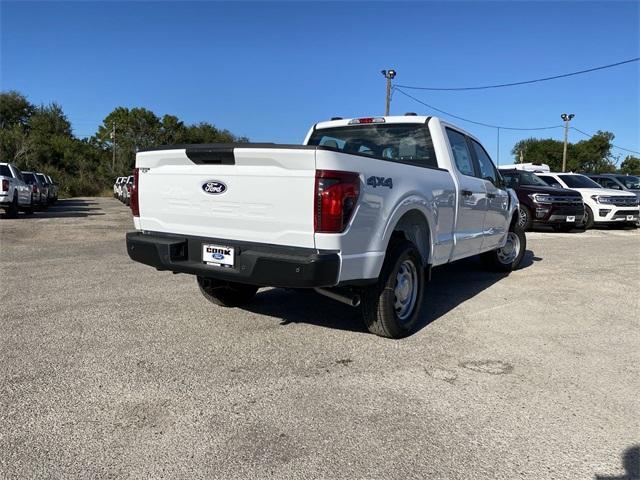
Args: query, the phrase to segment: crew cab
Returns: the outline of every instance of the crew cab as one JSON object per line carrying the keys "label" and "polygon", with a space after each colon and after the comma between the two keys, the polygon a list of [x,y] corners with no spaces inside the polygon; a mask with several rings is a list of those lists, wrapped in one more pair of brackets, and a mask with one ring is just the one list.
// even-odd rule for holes
{"label": "crew cab", "polygon": [[582,196],[576,191],[551,187],[531,172],[523,169],[500,167],[500,172],[509,188],[513,188],[519,198],[519,224],[526,231],[531,229],[533,225],[549,225],[557,231],[568,231],[583,223],[584,207]]}
{"label": "crew cab", "polygon": [[0,163],[0,208],[4,209],[8,217],[15,218],[20,210],[30,214],[33,210],[31,188],[23,179],[21,171],[14,165],[10,163]]}
{"label": "crew cab", "polygon": [[635,225],[639,217],[639,204],[638,199],[633,193],[604,188],[594,181],[584,175],[575,173],[537,173],[538,177],[550,186],[575,190],[581,194],[585,205],[584,228],[591,228],[595,225],[617,224]]}
{"label": "crew cab", "polygon": [[127,252],[133,260],[164,270],[195,275],[204,297],[227,308],[251,301],[259,287],[313,288],[319,293],[353,306],[361,305],[364,322],[372,333],[398,339],[414,330],[423,311],[425,285],[431,268],[480,253],[491,267],[507,273],[521,264],[527,241],[518,223],[518,199],[507,187],[481,143],[469,133],[438,118],[410,115],[331,120],[313,125],[302,145],[244,144],[177,145],[137,152],[130,202],[136,232],[127,233]]}

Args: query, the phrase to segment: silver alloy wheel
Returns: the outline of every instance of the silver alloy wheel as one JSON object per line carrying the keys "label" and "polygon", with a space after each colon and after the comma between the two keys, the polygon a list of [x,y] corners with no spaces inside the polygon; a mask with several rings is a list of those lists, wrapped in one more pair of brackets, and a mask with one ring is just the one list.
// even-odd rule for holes
{"label": "silver alloy wheel", "polygon": [[505,245],[501,248],[497,250],[497,257],[500,262],[505,265],[508,265],[514,262],[520,252],[521,245],[520,240],[518,236],[515,232],[509,232],[507,236],[507,240]]}
{"label": "silver alloy wheel", "polygon": [[519,207],[518,211],[519,215],[519,218],[518,223],[520,227],[525,228],[527,221],[527,216],[526,212],[521,208],[523,207]]}
{"label": "silver alloy wheel", "polygon": [[414,309],[416,301],[418,289],[418,276],[416,267],[411,260],[405,260],[401,264],[396,277],[396,281],[394,289],[394,293],[395,299],[394,306],[396,314],[399,320],[403,321],[410,317]]}

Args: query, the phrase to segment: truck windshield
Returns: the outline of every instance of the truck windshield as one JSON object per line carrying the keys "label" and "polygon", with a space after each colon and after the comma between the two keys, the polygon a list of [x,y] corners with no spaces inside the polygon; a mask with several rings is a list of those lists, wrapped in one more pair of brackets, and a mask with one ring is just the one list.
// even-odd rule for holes
{"label": "truck windshield", "polygon": [[618,176],[616,177],[627,189],[632,190],[640,190],[640,177],[634,176]]}
{"label": "truck windshield", "polygon": [[507,182],[507,185],[511,188],[516,188],[519,186],[539,186],[548,187],[547,183],[535,175],[529,172],[525,171],[505,171],[501,170],[501,173]]}
{"label": "truck windshield", "polygon": [[438,167],[431,137],[424,123],[418,124],[362,124],[322,129],[314,131],[309,140],[308,145],[324,146],[332,148],[348,153],[421,166]]}
{"label": "truck windshield", "polygon": [[576,174],[570,175],[564,175],[562,174],[558,177],[570,188],[603,188],[599,184],[587,177],[583,175]]}

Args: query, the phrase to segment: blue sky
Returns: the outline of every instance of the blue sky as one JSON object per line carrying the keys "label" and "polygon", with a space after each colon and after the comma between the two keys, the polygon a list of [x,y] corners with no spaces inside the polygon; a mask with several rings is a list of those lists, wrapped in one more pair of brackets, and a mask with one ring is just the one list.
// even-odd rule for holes
{"label": "blue sky", "polygon": [[[116,106],[144,106],[159,115],[171,113],[188,122],[208,121],[256,141],[300,143],[310,125],[333,116],[360,116],[383,113],[385,81],[379,71],[383,68],[396,68],[398,84],[434,86],[466,86],[525,80],[597,66],[640,56],[639,2],[389,2],[319,3],[225,2],[1,2],[1,89],[19,89],[34,103],[61,103],[79,137],[92,134],[105,116]],[[519,87],[469,92],[409,92],[429,104],[464,117],[493,124],[528,127],[562,124],[559,115],[564,111],[577,114],[572,124],[584,131],[608,130],[615,133],[617,145],[640,151],[639,62],[582,76]],[[545,132],[500,132],[500,163],[510,162],[510,150],[517,140],[531,136],[562,138],[562,129]],[[496,158],[496,130],[454,121],[481,139]],[[396,92],[391,113],[435,113]],[[570,140],[585,138],[572,131]]]}

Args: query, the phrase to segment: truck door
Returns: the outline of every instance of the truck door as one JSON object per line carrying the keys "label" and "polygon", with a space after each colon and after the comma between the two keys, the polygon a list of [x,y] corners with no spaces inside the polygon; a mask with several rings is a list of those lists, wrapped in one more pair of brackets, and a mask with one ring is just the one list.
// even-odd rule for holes
{"label": "truck door", "polygon": [[508,230],[510,221],[509,214],[509,194],[498,172],[489,156],[481,145],[473,139],[469,139],[472,151],[476,159],[479,172],[479,177],[483,179],[487,193],[487,212],[485,218],[483,230],[484,232],[484,238],[482,246],[483,251],[490,250],[499,246]]}
{"label": "truck door", "polygon": [[474,163],[471,151],[465,135],[448,127],[446,129],[456,169],[453,173],[457,179],[458,187],[458,203],[457,220],[454,234],[455,244],[452,259],[466,257],[480,252],[483,240],[483,229],[486,212],[486,193],[485,181],[478,177],[476,173],[477,169]]}

